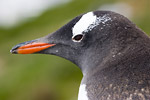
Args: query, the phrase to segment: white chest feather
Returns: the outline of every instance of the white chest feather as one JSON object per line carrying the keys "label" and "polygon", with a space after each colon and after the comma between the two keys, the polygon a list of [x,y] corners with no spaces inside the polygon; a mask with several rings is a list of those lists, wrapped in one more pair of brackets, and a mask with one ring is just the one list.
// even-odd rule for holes
{"label": "white chest feather", "polygon": [[81,85],[80,85],[78,97],[78,100],[88,100],[87,91],[86,90],[86,86],[87,85],[83,84]]}

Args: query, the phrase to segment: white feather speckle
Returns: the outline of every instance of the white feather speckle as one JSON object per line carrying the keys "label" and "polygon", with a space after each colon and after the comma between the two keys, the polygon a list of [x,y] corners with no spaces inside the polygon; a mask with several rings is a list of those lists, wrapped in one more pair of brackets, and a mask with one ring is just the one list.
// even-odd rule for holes
{"label": "white feather speckle", "polygon": [[56,51],[56,53],[60,51],[56,50],[55,53]]}
{"label": "white feather speckle", "polygon": [[116,55],[111,56],[114,58]]}
{"label": "white feather speckle", "polygon": [[80,85],[78,97],[78,100],[88,100],[87,91],[86,90],[86,86],[87,85],[83,84],[81,85]]}
{"label": "white feather speckle", "polygon": [[97,17],[93,12],[89,12],[89,13],[83,15],[80,20],[76,23],[72,29],[73,37],[80,34],[83,34],[83,32],[87,32],[92,31],[93,28],[97,26],[101,23],[102,23],[101,29],[104,29],[102,28],[108,24],[105,23],[111,20],[111,17],[110,17],[106,14],[102,16]]}

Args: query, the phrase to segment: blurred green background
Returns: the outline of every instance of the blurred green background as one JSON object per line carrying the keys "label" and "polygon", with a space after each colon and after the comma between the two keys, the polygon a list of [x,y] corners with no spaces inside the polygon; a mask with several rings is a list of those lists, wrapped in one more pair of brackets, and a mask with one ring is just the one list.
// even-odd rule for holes
{"label": "blurred green background", "polygon": [[148,34],[150,33],[150,0],[143,0],[139,1],[135,0],[70,0],[69,2],[58,5],[48,9],[45,9],[40,16],[36,16],[28,18],[10,27],[5,26],[5,27],[1,26],[0,29],[0,100],[77,100],[78,90],[82,76],[82,74],[78,67],[70,62],[62,58],[50,55],[13,55],[9,52],[12,47],[18,43],[38,38],[53,32],[58,29],[73,18],[78,15],[89,11],[106,9],[116,11],[122,13],[135,23],[144,31]]}

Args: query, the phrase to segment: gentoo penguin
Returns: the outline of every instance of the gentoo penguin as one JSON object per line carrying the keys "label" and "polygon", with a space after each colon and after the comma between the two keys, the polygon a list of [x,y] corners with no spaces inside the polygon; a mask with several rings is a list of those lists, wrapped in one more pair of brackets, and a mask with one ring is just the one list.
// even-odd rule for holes
{"label": "gentoo penguin", "polygon": [[30,54],[34,53],[45,54],[50,54],[59,56],[69,60],[77,65],[81,70],[83,74],[83,78],[79,90],[78,100],[150,100],[150,38],[140,29],[134,24],[125,17],[121,15],[114,12],[108,11],[92,11],[94,12],[89,12],[78,16],[62,27],[55,32],[44,37],[30,41],[24,42],[19,44],[12,48],[11,52],[14,54]]}

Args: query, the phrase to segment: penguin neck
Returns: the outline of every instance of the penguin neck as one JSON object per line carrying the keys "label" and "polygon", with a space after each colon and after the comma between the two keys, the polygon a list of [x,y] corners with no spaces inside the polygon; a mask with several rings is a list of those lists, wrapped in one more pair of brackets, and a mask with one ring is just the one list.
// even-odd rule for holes
{"label": "penguin neck", "polygon": [[[121,74],[123,72],[121,71],[129,70],[133,70],[136,64],[136,68],[140,68],[141,66],[136,63],[140,61],[140,59],[141,58],[146,59],[142,61],[144,62],[139,62],[142,64],[140,65],[147,63],[149,58],[147,58],[148,56],[146,52],[145,51],[149,52],[149,49],[144,48],[143,43],[133,43],[139,40],[137,40],[132,43],[131,41],[130,43],[128,42],[123,45],[119,43],[116,43],[116,41],[107,42],[103,45],[95,45],[95,47],[92,47],[92,49],[93,50],[89,49],[90,52],[87,51],[85,54],[85,58],[83,55],[83,61],[81,67],[83,75],[84,76],[83,79],[86,79],[86,77],[91,77],[95,75],[97,73],[102,76],[105,77],[106,74],[106,77],[110,75],[111,78],[111,72],[113,75],[113,70],[117,69],[117,68],[119,69],[117,73]],[[139,58],[135,58],[137,57],[141,57]],[[130,65],[132,66],[127,66]],[[128,63],[125,63],[126,62]],[[145,66],[146,68],[146,65]]]}
{"label": "penguin neck", "polygon": [[88,75],[90,72],[90,74],[94,73],[93,74],[97,71],[99,71],[105,68],[106,67],[108,66],[106,65],[114,60],[118,60],[116,59],[123,54],[122,53],[120,46],[119,49],[117,45],[113,45],[113,42],[109,43],[111,42],[108,43],[107,41],[107,43],[99,45],[94,45],[96,46],[91,47],[91,49],[89,48],[82,58],[83,60],[82,59],[82,63],[81,67],[80,67],[84,76]]}
{"label": "penguin neck", "polygon": [[[114,94],[117,93],[120,97],[118,98],[122,99],[123,96],[129,97],[131,93],[132,96],[133,95],[138,92],[138,93],[144,96],[145,95],[149,95],[150,91],[149,90],[149,86],[150,74],[149,70],[150,70],[149,64],[150,54],[149,55],[150,50],[147,49],[143,46],[139,44],[136,47],[134,43],[133,45],[128,45],[126,48],[126,46],[121,49],[111,48],[112,49],[108,52],[104,51],[102,52],[107,54],[107,56],[105,55],[99,60],[95,63],[95,59],[92,58],[92,55],[86,62],[83,67],[88,67],[88,69],[82,69],[84,77],[83,75],[82,83],[85,88],[84,90],[87,90],[83,93],[87,94],[88,100],[98,100],[96,99],[92,99],[96,97],[102,99],[103,96],[106,100],[109,96],[116,99],[119,97],[118,96]],[[122,94],[124,93],[129,93],[127,94]],[[95,57],[98,59],[98,56]],[[140,98],[140,97],[141,96],[137,97]],[[142,60],[140,59],[143,58]]]}

